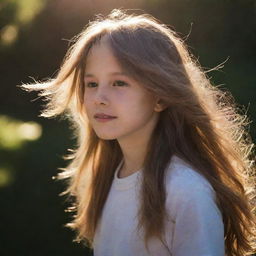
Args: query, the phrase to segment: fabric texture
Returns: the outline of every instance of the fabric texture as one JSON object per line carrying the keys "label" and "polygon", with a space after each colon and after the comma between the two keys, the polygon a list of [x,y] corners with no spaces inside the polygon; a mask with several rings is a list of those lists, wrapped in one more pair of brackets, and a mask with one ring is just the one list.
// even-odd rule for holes
{"label": "fabric texture", "polygon": [[215,201],[215,193],[211,185],[206,179],[180,158],[174,155],[171,160],[167,170],[165,182],[167,195],[166,200],[166,208],[168,216],[165,221],[165,246],[158,238],[151,238],[148,243],[149,247],[149,251],[146,250],[141,231],[136,232],[137,222],[137,215],[139,207],[139,193],[142,169],[124,178],[118,178],[118,173],[124,161],[122,160],[116,170],[112,185],[96,230],[93,246],[95,256],[173,256],[225,256],[224,235],[224,226],[221,213]]}

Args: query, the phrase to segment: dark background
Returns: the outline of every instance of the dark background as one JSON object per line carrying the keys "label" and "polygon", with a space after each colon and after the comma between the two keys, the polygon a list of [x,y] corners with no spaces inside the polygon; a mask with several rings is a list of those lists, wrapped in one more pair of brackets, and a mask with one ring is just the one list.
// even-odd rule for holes
{"label": "dark background", "polygon": [[163,22],[172,26],[187,43],[191,52],[196,56],[203,67],[207,70],[225,62],[224,66],[221,70],[208,73],[213,84],[221,86],[231,91],[239,107],[244,110],[252,121],[249,127],[254,143],[256,138],[256,80],[255,75],[256,69],[256,1],[252,0],[135,0],[128,1],[100,0],[95,1],[77,0],[0,0],[0,83],[1,89],[0,100],[0,255],[8,256],[17,255],[45,256],[91,255],[87,249],[71,241],[76,235],[63,225],[70,220],[70,215],[63,210],[69,205],[59,195],[65,188],[63,182],[51,180],[53,176],[57,174],[57,168],[67,165],[61,157],[75,144],[72,138],[72,132],[65,121],[38,118],[43,102],[37,98],[36,93],[27,93],[18,88],[17,84],[34,82],[32,78],[41,80],[54,76],[58,70],[64,56],[70,45],[70,40],[98,13],[107,14],[114,8],[125,8],[140,9],[151,14]]}

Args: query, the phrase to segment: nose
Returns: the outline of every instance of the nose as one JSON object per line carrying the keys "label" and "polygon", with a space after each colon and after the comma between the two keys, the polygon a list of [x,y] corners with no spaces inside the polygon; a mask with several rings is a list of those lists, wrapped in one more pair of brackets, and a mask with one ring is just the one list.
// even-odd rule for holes
{"label": "nose", "polygon": [[95,94],[94,101],[95,105],[108,105],[109,103],[109,96],[107,90],[108,89],[103,87],[105,86],[98,86],[97,90]]}

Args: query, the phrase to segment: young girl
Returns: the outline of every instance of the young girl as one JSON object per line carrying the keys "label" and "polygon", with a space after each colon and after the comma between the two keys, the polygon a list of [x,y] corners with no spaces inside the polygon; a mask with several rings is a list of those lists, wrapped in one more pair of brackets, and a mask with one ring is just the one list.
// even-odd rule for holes
{"label": "young girl", "polygon": [[68,158],[72,160],[67,168],[60,172],[58,178],[68,178],[68,188],[63,194],[68,193],[75,202],[70,209],[76,212],[73,221],[67,225],[77,231],[77,241],[85,241],[94,251],[95,256],[169,255],[176,256],[243,256],[255,252],[255,218],[252,205],[254,192],[252,143],[246,129],[246,116],[239,114],[236,108],[231,95],[211,85],[205,73],[188,51],[184,43],[175,32],[149,15],[129,15],[121,10],[113,10],[107,18],[99,17],[85,28],[68,52],[56,78],[43,83],[21,85],[27,90],[41,90],[40,94],[49,101],[41,116],[46,117],[53,117],[61,114],[69,118],[74,126],[78,141],[77,147]]}

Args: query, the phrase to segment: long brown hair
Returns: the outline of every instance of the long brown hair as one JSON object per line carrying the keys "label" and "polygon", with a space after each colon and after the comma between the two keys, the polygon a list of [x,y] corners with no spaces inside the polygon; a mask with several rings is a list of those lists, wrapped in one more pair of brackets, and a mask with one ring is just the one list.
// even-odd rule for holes
{"label": "long brown hair", "polygon": [[66,225],[77,231],[77,241],[84,241],[92,248],[94,234],[114,176],[114,172],[123,157],[117,140],[103,140],[98,137],[90,125],[84,112],[83,95],[85,60],[92,46],[106,34],[113,53],[123,69],[148,90],[158,96],[167,107],[162,113],[152,135],[144,163],[138,227],[145,227],[145,244],[152,235],[161,238],[164,230],[165,202],[164,174],[172,155],[177,155],[192,166],[209,181],[216,193],[216,202],[222,213],[224,225],[226,256],[242,256],[255,252],[255,218],[253,204],[255,193],[255,167],[252,141],[247,129],[248,118],[237,106],[232,96],[229,92],[212,85],[206,73],[188,50],[183,40],[170,28],[149,15],[145,14],[137,15],[133,14],[129,15],[123,10],[114,10],[106,17],[99,16],[92,22],[75,38],[75,42],[68,52],[56,77],[45,82],[37,82],[33,84],[23,84],[22,88],[28,90],[40,90],[39,95],[48,101],[40,116],[49,117],[60,115],[68,118],[73,126],[77,141],[77,147],[66,158],[71,161],[58,175],[58,179],[67,179],[67,190],[63,192],[76,200],[69,209],[75,212],[73,221]]}

